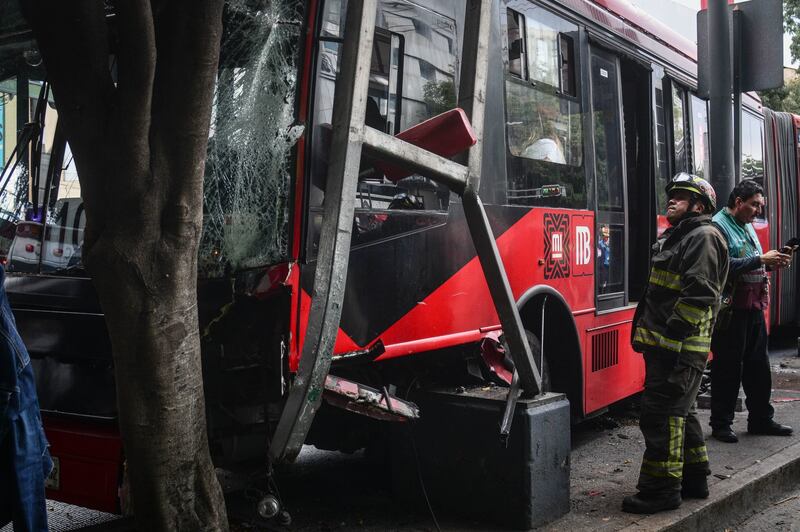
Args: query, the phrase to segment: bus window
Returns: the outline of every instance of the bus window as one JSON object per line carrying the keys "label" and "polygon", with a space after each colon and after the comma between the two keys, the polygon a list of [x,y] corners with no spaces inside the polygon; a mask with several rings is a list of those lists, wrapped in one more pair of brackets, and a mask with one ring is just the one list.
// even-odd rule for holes
{"label": "bus window", "polygon": [[304,128],[296,124],[297,69],[302,23],[302,10],[281,9],[280,21],[273,20],[275,9],[253,10],[243,5],[229,4],[224,18],[217,81],[213,103],[204,180],[203,231],[198,254],[198,273],[201,278],[219,278],[239,270],[287,261],[289,256],[290,223],[289,208],[291,184],[294,178],[294,147]]}
{"label": "bus window", "polygon": [[701,177],[705,177],[709,164],[708,137],[708,115],[706,102],[694,95],[691,95],[691,101],[692,119],[691,124],[692,130],[693,164],[693,173]]}
{"label": "bus window", "polygon": [[664,88],[666,80],[663,77],[663,68],[658,73],[654,67],[653,79],[655,106],[656,134],[656,161],[657,165],[656,169],[655,182],[656,214],[663,215],[666,210],[666,197],[665,188],[670,179],[670,171],[668,159],[669,155],[667,135],[667,118],[666,114]]}
{"label": "bus window", "polygon": [[597,277],[597,293],[604,296],[602,305],[598,300],[599,307],[624,305],[626,248],[625,213],[625,171],[623,153],[619,79],[619,63],[612,54],[593,47],[591,54],[592,111],[595,145],[595,174],[597,201],[598,244]]}
{"label": "bus window", "polygon": [[686,131],[685,92],[682,88],[673,83],[671,87],[672,103],[672,132],[674,155],[673,174],[683,171],[689,171]]}
{"label": "bus window", "polygon": [[742,179],[754,179],[763,185],[764,173],[763,150],[762,140],[763,136],[763,119],[755,116],[747,112],[743,112],[742,116],[741,163],[741,175]]}
{"label": "bus window", "polygon": [[[586,187],[583,166],[583,118],[581,102],[577,96],[577,77],[578,59],[575,46],[579,27],[537,6],[522,1],[509,3],[505,21],[508,75],[506,79],[506,129],[508,148],[508,177],[507,200],[509,204],[556,206],[586,208]],[[525,54],[515,52],[524,45]],[[527,55],[527,65],[523,62]]]}
{"label": "bus window", "polygon": [[527,79],[526,45],[525,42],[525,21],[523,15],[508,8],[507,14],[508,62],[508,67],[509,73],[523,79]]}
{"label": "bus window", "polygon": [[[454,2],[446,8],[447,13],[436,13],[407,2],[383,0],[379,2],[371,65],[365,120],[366,125],[393,135],[456,107],[458,21],[463,20],[464,6]],[[450,190],[425,177],[413,175],[395,182],[390,181],[377,169],[367,155],[363,154],[356,193],[356,208],[352,243],[354,247],[393,236],[402,232],[418,230],[445,222],[450,200]],[[317,250],[328,164],[334,96],[340,48],[344,38],[342,34],[345,1],[328,0],[325,5],[319,44],[311,139],[312,146],[309,195],[309,225],[308,252],[313,256]]]}
{"label": "bus window", "polygon": [[[532,81],[543,83],[557,89],[562,93],[574,96],[574,92],[569,91],[570,87],[563,86],[562,68],[570,66],[564,64],[572,55],[571,39],[565,34],[569,32],[577,32],[577,27],[562,20],[558,17],[537,6],[529,6],[528,11],[528,16],[523,18],[526,22],[526,38],[528,55],[530,66],[530,77]],[[568,49],[562,55],[562,49],[565,45]],[[508,12],[515,13],[510,8]]]}

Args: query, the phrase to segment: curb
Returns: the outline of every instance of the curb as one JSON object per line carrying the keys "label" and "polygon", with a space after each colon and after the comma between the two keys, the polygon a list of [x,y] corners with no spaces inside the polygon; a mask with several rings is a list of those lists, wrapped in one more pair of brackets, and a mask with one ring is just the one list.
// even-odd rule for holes
{"label": "curb", "polygon": [[718,482],[712,485],[709,499],[697,501],[688,499],[678,510],[645,517],[622,529],[624,531],[663,531],[667,532],[688,531],[717,531],[740,522],[768,504],[786,491],[797,487],[800,479],[800,442],[795,442],[770,456],[732,475],[730,479]]}

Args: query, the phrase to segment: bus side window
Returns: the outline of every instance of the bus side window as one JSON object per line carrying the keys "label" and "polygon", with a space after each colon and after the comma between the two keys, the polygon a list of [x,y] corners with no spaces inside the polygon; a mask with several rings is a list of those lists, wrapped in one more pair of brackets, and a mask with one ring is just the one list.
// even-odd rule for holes
{"label": "bus side window", "polygon": [[763,118],[754,115],[744,110],[742,116],[741,144],[742,148],[741,153],[741,169],[742,179],[754,179],[763,185],[764,173],[763,147],[762,142],[764,125]]}
{"label": "bus side window", "polygon": [[523,79],[527,79],[527,65],[526,54],[525,31],[525,20],[523,15],[508,8],[507,13],[508,62],[508,69],[510,74]]}
{"label": "bus side window", "polygon": [[704,178],[707,176],[707,169],[710,169],[709,160],[708,127],[708,113],[707,102],[692,94],[691,99],[692,121],[692,135],[693,173]]}
{"label": "bus side window", "polygon": [[688,150],[686,134],[686,106],[685,91],[680,87],[674,83],[671,84],[672,117],[673,159],[673,174],[683,171],[687,172],[690,170],[688,158],[689,150]]}
{"label": "bus side window", "polygon": [[654,68],[653,79],[656,119],[656,142],[657,146],[656,155],[655,193],[656,203],[656,215],[663,215],[666,211],[666,197],[665,188],[671,178],[669,162],[669,149],[667,131],[668,124],[666,112],[668,101],[669,88],[668,81],[664,76],[663,70]]}
{"label": "bus side window", "polygon": [[509,2],[505,18],[506,58],[506,129],[508,148],[508,173],[507,202],[511,204],[556,206],[586,208],[586,188],[583,155],[583,114],[578,85],[579,59],[576,46],[578,26],[541,8],[522,1]]}
{"label": "bus side window", "polygon": [[[762,117],[753,114],[745,110],[742,111],[741,146],[741,179],[753,179],[764,188],[765,183],[764,166],[764,156],[762,140],[764,137],[764,121]],[[769,203],[767,203],[759,216],[759,220],[768,220],[768,215]]]}

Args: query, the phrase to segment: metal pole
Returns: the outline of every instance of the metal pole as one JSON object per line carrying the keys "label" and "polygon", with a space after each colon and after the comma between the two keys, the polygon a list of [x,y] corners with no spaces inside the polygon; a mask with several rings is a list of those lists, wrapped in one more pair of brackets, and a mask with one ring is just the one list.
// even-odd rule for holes
{"label": "metal pole", "polygon": [[731,40],[728,8],[726,0],[708,0],[708,30],[709,56],[715,59],[709,62],[710,113],[709,126],[710,171],[709,176],[721,204],[725,204],[734,185],[734,163],[731,101],[732,73]]}
{"label": "metal pole", "polygon": [[298,371],[284,407],[269,448],[271,461],[293,460],[300,450],[322,399],[325,378],[328,374],[341,316],[348,266],[355,202],[355,194],[361,154],[369,78],[369,68],[372,52],[377,4],[376,0],[363,0],[348,2],[340,72],[337,77],[334,101],[331,148],[331,158],[326,185],[325,204],[310,312]]}
{"label": "metal pole", "polygon": [[[16,80],[17,96],[17,114],[16,135],[19,139],[20,134],[25,128],[27,123],[31,120],[30,111],[28,69],[22,68]],[[20,147],[18,154],[19,164],[25,167],[21,171],[26,174],[30,167],[28,144],[25,145]]]}
{"label": "metal pole", "polygon": [[[741,79],[741,37],[742,25],[741,12],[735,8],[732,14],[733,18],[733,104],[734,166],[735,170],[734,177],[734,185],[740,181],[742,176],[742,102]],[[727,197],[721,199],[727,202]]]}
{"label": "metal pole", "polygon": [[541,368],[537,367],[528,341],[499,250],[481,200],[475,190],[469,186],[462,197],[462,202],[466,219],[489,290],[492,297],[515,368],[519,375],[522,386],[526,396],[531,397],[541,393]]}

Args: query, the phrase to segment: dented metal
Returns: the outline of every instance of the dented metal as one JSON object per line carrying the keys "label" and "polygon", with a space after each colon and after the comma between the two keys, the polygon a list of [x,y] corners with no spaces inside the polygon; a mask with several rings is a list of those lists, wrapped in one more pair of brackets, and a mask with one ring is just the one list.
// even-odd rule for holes
{"label": "dented metal", "polygon": [[420,414],[419,409],[414,403],[400,399],[390,394],[384,389],[383,391],[352,381],[328,374],[324,386],[325,390],[324,397],[327,402],[340,408],[376,419],[387,421],[406,421],[419,418]]}

